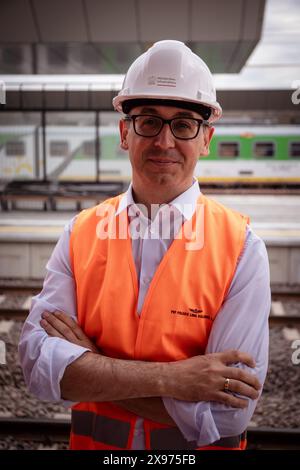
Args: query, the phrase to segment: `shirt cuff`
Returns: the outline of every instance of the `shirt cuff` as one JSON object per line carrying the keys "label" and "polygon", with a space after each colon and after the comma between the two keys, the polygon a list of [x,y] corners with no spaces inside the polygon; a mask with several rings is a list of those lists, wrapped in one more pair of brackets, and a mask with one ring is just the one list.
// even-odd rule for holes
{"label": "shirt cuff", "polygon": [[71,343],[61,338],[47,337],[43,343],[38,361],[37,360],[32,371],[30,384],[29,385],[30,391],[41,399],[51,401],[61,401],[64,406],[70,406],[74,403],[61,398],[60,382],[64,374],[66,367],[80,357],[81,355],[90,350],[86,348]]}

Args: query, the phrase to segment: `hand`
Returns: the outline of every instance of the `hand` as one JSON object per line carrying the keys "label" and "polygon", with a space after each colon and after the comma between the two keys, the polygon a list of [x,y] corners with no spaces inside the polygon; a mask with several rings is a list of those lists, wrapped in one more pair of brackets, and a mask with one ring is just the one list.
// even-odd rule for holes
{"label": "hand", "polygon": [[[165,364],[163,380],[165,392],[161,395],[187,401],[214,401],[238,408],[245,408],[248,404],[247,398],[257,399],[261,386],[256,376],[240,368],[227,366],[239,362],[243,363],[251,367],[256,367],[251,355],[235,350],[218,353],[202,355],[179,361]],[[41,325],[49,336],[62,338],[72,343],[88,348],[95,353],[102,353],[85,334],[77,323],[68,315],[57,310],[53,313],[45,311],[42,315]],[[230,378],[229,393],[224,390],[225,378]],[[232,393],[241,395],[247,399],[235,397]]]}
{"label": "hand", "polygon": [[96,346],[85,334],[78,324],[74,320],[73,318],[66,314],[60,311],[51,312],[45,311],[41,314],[42,320],[41,319],[40,324],[49,336],[62,338],[72,343],[89,349],[95,353],[101,353]]}
{"label": "hand", "polygon": [[[171,393],[168,395],[181,400],[192,401],[213,401],[226,404],[226,405],[239,408],[246,408],[248,404],[248,400],[243,398],[239,398],[228,392],[232,392],[247,398],[256,399],[258,398],[261,386],[256,376],[238,367],[231,367],[227,365],[240,362],[245,364],[252,368],[256,366],[253,359],[250,355],[237,350],[231,350],[223,352],[198,356],[173,363],[169,363],[171,374],[167,383],[171,388]],[[230,379],[228,391],[224,390],[225,381],[226,377]]]}

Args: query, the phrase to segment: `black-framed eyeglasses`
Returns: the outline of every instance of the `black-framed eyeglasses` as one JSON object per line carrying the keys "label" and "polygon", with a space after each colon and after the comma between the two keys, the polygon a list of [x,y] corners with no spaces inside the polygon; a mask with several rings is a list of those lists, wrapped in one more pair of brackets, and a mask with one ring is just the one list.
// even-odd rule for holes
{"label": "black-framed eyeglasses", "polygon": [[170,119],[164,119],[159,116],[143,114],[138,115],[127,115],[124,119],[128,121],[132,120],[135,133],[140,136],[145,137],[156,137],[161,131],[164,125],[169,124],[171,131],[175,138],[183,140],[188,140],[196,138],[199,132],[200,127],[202,124],[209,125],[208,121],[205,120],[187,117],[177,117]]}

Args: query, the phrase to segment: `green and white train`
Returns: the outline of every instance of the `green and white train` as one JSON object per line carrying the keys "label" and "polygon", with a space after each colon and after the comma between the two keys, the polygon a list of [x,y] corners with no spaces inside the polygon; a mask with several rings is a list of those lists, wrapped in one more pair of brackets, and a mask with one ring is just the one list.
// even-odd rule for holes
{"label": "green and white train", "polygon": [[[300,183],[300,126],[265,126],[217,125],[211,144],[209,156],[199,158],[196,169],[196,175],[202,182],[285,182]],[[48,179],[83,181],[91,181],[96,179],[95,127],[48,126],[46,130],[46,173]],[[43,142],[41,129],[30,126],[0,126],[0,177],[2,181],[37,179],[42,178],[43,156]],[[120,149],[118,130],[117,126],[102,126],[99,131],[100,149],[100,180],[130,180],[131,170],[127,153]]]}

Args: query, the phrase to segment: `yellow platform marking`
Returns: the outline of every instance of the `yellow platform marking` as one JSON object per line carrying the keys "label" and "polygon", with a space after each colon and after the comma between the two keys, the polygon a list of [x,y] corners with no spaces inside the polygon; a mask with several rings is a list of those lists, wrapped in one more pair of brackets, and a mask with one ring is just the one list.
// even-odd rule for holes
{"label": "yellow platform marking", "polygon": [[[258,183],[256,182],[265,183],[269,182],[272,183],[282,183],[286,182],[293,183],[300,183],[300,177],[272,177],[238,176],[233,176],[229,177],[223,176],[215,177],[205,176],[197,176],[197,180],[201,183],[210,183],[216,182],[220,183],[222,182],[226,183],[233,182]],[[131,177],[127,175],[105,174],[100,176],[100,183],[108,181],[114,183],[122,182],[126,183],[131,181]],[[59,177],[59,181],[74,181],[83,182],[88,181],[97,184],[97,182],[94,177],[88,176],[74,175],[72,176],[63,176]]]}
{"label": "yellow platform marking", "polygon": [[47,233],[51,232],[52,233],[61,233],[64,229],[64,227],[58,227],[60,226],[55,227],[51,226],[47,227],[27,226],[17,226],[19,227],[13,226],[0,226],[0,233],[15,233],[13,232],[21,233],[30,233],[34,232],[34,233],[38,232],[43,233]]}
{"label": "yellow platform marking", "polygon": [[263,230],[257,229],[256,228],[255,233],[261,237],[270,236],[275,236],[283,238],[286,237],[295,237],[300,239],[300,230],[275,230],[269,229],[271,230],[265,229]]}

